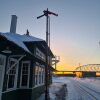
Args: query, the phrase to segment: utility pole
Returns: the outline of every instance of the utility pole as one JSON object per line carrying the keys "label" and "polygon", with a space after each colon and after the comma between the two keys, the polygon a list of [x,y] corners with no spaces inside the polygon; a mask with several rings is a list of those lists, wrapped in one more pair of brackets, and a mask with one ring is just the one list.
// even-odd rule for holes
{"label": "utility pole", "polygon": [[52,15],[57,16],[59,15],[48,10],[48,7],[46,11],[45,9],[43,12],[44,14],[37,17],[37,19],[42,18],[40,17],[46,16],[46,44],[47,42],[46,51],[46,60],[45,73],[45,100],[49,100],[49,95],[48,82],[49,81],[48,78],[48,71],[49,73],[48,64],[48,51],[49,53],[48,48],[48,42],[50,47],[50,32],[49,34],[50,30],[49,27],[50,29],[50,24],[49,26],[50,22],[50,16],[48,15]]}

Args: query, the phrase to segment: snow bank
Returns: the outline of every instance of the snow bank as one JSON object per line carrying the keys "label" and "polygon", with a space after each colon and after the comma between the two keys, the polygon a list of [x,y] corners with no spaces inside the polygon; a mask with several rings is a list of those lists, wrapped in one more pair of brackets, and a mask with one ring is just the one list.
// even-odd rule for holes
{"label": "snow bank", "polygon": [[50,100],[64,100],[66,93],[66,86],[68,85],[61,83],[54,83],[50,86],[49,90]]}
{"label": "snow bank", "polygon": [[[65,83],[59,82],[58,83],[57,78],[53,79],[56,81],[52,83],[49,88],[49,92],[50,100],[65,100],[66,95],[67,93],[66,94],[67,90],[67,85]],[[45,94],[43,94],[40,96],[41,97],[36,100],[45,100]]]}

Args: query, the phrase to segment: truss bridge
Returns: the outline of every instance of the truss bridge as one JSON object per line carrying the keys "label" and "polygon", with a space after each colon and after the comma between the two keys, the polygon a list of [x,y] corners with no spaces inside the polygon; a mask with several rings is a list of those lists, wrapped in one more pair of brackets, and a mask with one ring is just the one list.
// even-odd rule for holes
{"label": "truss bridge", "polygon": [[80,66],[75,69],[75,71],[90,72],[100,72],[100,64],[88,64],[86,65]]}
{"label": "truss bridge", "polygon": [[82,77],[96,77],[96,74],[99,73],[100,75],[100,64],[86,64],[88,65],[84,65],[77,67],[75,70],[71,71],[73,70],[65,71],[57,71],[58,75],[60,72],[60,74],[65,75],[66,74],[67,76],[67,73],[71,72],[75,75],[77,76],[77,72],[79,76]]}

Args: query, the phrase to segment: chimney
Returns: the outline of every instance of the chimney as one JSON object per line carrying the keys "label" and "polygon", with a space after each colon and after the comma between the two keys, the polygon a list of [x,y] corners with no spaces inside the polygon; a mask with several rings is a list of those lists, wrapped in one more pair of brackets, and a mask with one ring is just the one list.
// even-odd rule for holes
{"label": "chimney", "polygon": [[16,29],[17,21],[17,16],[16,15],[12,15],[11,23],[10,30],[11,33],[16,33]]}

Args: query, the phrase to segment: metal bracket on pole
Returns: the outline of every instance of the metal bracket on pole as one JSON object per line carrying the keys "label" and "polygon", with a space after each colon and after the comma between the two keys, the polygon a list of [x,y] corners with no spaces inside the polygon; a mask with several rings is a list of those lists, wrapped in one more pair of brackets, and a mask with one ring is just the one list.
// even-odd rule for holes
{"label": "metal bracket on pole", "polygon": [[60,62],[60,56],[56,56],[56,54],[53,60],[52,58],[52,65],[55,65],[55,70],[57,70],[57,63]]}

